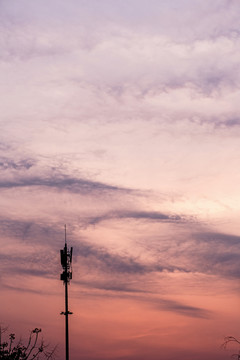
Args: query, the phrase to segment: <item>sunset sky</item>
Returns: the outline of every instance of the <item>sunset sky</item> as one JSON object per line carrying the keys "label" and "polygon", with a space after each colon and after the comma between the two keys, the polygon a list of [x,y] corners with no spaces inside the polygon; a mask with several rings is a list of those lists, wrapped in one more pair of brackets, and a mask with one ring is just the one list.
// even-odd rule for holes
{"label": "sunset sky", "polygon": [[67,227],[68,244],[73,247],[73,278],[69,287],[70,297],[70,355],[71,360],[227,360],[238,348],[230,345],[225,351],[220,347],[226,335],[240,336],[240,91],[240,0],[0,0],[0,108],[1,120],[0,143],[0,287],[0,323],[23,338],[35,327],[41,327],[46,342],[58,346],[57,359],[64,360],[64,319],[59,313],[64,310],[64,288],[59,279],[61,271],[59,251],[64,245],[64,223]]}

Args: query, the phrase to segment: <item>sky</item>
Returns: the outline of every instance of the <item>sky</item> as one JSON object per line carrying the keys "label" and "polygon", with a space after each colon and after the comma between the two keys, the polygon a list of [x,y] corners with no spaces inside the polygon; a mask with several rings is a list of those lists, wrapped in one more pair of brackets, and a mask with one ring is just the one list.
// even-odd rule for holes
{"label": "sky", "polygon": [[64,287],[60,280],[61,269],[59,251],[64,245],[64,224],[66,224],[68,245],[73,247],[73,278],[69,287],[70,325],[70,359],[76,360],[224,360],[240,350],[232,344],[224,350],[221,345],[225,336],[231,335],[239,338],[240,291],[240,165],[240,24],[239,20],[240,2],[236,0],[37,0],[0,0],[0,205],[0,323],[23,338],[35,327],[41,328],[46,342],[58,346],[56,359],[64,360],[64,320],[60,313],[64,308]]}

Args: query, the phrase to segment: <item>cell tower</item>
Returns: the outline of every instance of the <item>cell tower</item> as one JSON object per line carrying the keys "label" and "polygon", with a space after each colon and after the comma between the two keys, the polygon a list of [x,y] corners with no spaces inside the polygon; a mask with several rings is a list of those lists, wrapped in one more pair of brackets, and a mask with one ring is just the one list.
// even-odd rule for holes
{"label": "cell tower", "polygon": [[65,227],[65,244],[64,248],[60,250],[60,255],[61,263],[63,270],[63,271],[60,276],[60,278],[63,282],[65,286],[65,312],[61,312],[61,315],[65,315],[65,337],[66,345],[65,343],[66,349],[66,360],[69,360],[69,333],[68,320],[68,316],[72,314],[73,313],[68,310],[68,286],[70,283],[71,278],[72,280],[72,254],[73,248],[69,249],[67,248],[66,229],[66,224]]}

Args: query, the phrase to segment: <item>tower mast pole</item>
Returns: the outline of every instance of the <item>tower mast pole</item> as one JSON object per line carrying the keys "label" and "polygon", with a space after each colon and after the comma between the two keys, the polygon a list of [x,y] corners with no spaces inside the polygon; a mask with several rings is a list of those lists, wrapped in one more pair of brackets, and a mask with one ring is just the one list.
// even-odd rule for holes
{"label": "tower mast pole", "polygon": [[[68,281],[65,281],[65,332],[66,344],[66,360],[69,360],[69,337],[68,320]],[[67,247],[66,230],[66,223],[65,225],[65,251],[67,254]],[[66,268],[67,270],[67,267]],[[67,279],[67,276],[66,277]]]}
{"label": "tower mast pole", "polygon": [[68,316],[73,313],[68,310],[68,286],[72,277],[72,271],[71,267],[72,263],[72,246],[70,252],[67,247],[66,228],[66,224],[65,226],[65,244],[64,249],[60,250],[61,263],[63,270],[63,271],[60,278],[64,281],[63,282],[65,286],[65,312],[60,313],[65,316],[65,344],[66,356],[66,360],[69,360],[69,331]]}

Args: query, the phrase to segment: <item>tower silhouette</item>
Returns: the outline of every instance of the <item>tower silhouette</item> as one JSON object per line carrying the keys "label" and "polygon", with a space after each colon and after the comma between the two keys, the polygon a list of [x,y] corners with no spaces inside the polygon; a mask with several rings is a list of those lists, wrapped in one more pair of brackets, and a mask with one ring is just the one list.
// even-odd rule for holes
{"label": "tower silhouette", "polygon": [[61,312],[61,315],[65,315],[65,338],[66,356],[66,360],[69,360],[69,331],[68,320],[68,316],[72,314],[73,313],[68,310],[68,286],[70,283],[71,278],[72,280],[72,255],[73,247],[69,250],[67,246],[66,229],[66,224],[65,227],[65,244],[64,248],[60,250],[60,258],[63,271],[60,276],[60,280],[62,280],[64,285],[65,285],[65,312]]}

